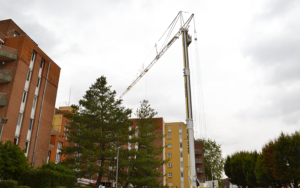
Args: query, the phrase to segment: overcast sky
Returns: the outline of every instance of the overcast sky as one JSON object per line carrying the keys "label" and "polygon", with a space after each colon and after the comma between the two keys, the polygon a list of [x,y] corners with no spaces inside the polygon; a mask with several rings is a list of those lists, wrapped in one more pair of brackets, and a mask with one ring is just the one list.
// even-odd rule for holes
{"label": "overcast sky", "polygon": [[[106,76],[109,84],[120,96],[131,83],[150,52],[159,38],[180,10],[195,14],[195,23],[198,36],[199,62],[192,57],[192,65],[200,63],[201,71],[203,99],[205,108],[206,131],[207,137],[215,140],[222,145],[223,156],[242,150],[259,150],[270,139],[277,137],[281,131],[290,133],[300,129],[300,0],[187,0],[183,1],[173,0],[159,0],[146,1],[142,0],[60,1],[56,0],[48,1],[10,1],[0,0],[0,20],[12,18],[61,68],[61,72],[56,103],[56,107],[65,106],[69,99],[69,92],[71,87],[71,104],[77,104],[91,84],[102,75]],[[157,112],[159,117],[163,117],[165,122],[180,121],[185,121],[185,108],[183,78],[183,62],[181,40],[177,40],[174,44],[137,85],[124,96],[124,105],[135,110],[143,99],[147,99]],[[195,127],[195,137],[200,138],[200,127],[196,120]],[[195,41],[190,46],[190,55],[195,56]],[[192,82],[194,90],[196,84],[200,82],[194,74]],[[199,114],[197,104],[193,104],[195,114]],[[194,92],[193,98],[200,98],[199,92]],[[194,73],[200,72],[193,69]],[[192,28],[189,34],[193,34]]]}

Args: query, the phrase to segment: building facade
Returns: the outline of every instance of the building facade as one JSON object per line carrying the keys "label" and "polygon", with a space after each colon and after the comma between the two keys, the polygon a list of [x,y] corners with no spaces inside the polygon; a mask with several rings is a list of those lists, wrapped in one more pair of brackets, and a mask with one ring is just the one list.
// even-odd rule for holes
{"label": "building facade", "polygon": [[195,155],[196,169],[197,177],[200,182],[203,183],[205,182],[205,172],[204,157],[204,153],[203,142],[201,141],[195,141],[194,145],[195,147]]}
{"label": "building facade", "polygon": [[[170,187],[176,187],[180,188],[189,187],[190,183],[189,176],[190,164],[188,138],[188,132],[186,128],[186,124],[182,122],[174,122],[170,123],[165,123],[165,142],[166,146],[165,155],[169,161],[166,165],[166,185]],[[205,182],[204,162],[203,149],[203,142],[195,142],[195,148],[196,168],[197,176],[200,182]]]}
{"label": "building facade", "polygon": [[68,131],[67,127],[69,123],[72,121],[63,116],[66,113],[72,113],[72,107],[68,106],[66,107],[59,107],[59,109],[55,109],[51,133],[51,137],[48,154],[48,160],[52,162],[58,163],[64,160],[66,157],[65,155],[61,155],[60,153],[63,146],[70,146],[68,140]]}
{"label": "building facade", "polygon": [[38,44],[33,41],[13,20],[9,19],[0,21],[0,110],[0,117],[6,117],[8,121],[1,130],[1,141],[6,141],[10,140],[21,147],[21,149],[25,149],[25,155],[29,158],[28,162],[33,164],[34,167],[41,166],[47,159],[49,147],[51,128],[56,99],[60,73],[60,67],[38,47]]}

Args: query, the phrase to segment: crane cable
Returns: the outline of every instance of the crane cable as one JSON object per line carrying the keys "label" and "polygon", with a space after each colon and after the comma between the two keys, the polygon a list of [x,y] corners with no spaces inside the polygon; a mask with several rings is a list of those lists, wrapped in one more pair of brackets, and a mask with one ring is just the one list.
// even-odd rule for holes
{"label": "crane cable", "polygon": [[195,16],[194,18],[194,33],[195,51],[196,70],[196,91],[198,95],[193,95],[195,96],[199,96],[200,94],[200,98],[196,97],[195,98],[200,101],[196,103],[197,105],[196,104],[197,111],[200,113],[196,113],[197,119],[200,125],[200,138],[204,139],[207,138],[206,124],[205,109],[204,104],[204,100],[202,84],[202,78],[200,62],[199,57],[199,51],[198,46],[197,33],[195,23]]}

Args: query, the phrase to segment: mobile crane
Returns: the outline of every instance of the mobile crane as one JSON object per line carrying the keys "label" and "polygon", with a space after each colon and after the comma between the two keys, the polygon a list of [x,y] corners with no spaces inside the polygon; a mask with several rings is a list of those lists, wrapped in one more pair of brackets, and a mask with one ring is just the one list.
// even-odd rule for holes
{"label": "mobile crane", "polygon": [[[188,30],[190,23],[194,17],[193,13],[184,23],[183,17],[183,13],[184,12],[180,11],[175,18],[165,33],[169,30],[168,35],[169,37],[172,32],[174,28],[178,21],[180,21],[181,26],[178,32],[168,42],[168,36],[166,39],[159,52],[157,50],[157,44],[156,47],[157,55],[152,61],[140,74],[127,89],[123,93],[120,97],[121,98],[137,83],[162,56],[171,46],[179,37],[181,34],[182,36],[183,55],[184,65],[183,73],[184,77],[185,97],[186,109],[186,123],[189,136],[189,153],[190,163],[189,167],[190,167],[189,171],[190,187],[197,187],[196,180],[200,184],[199,180],[197,179],[196,168],[195,158],[194,141],[194,130],[192,110],[191,86],[190,77],[190,71],[189,60],[188,47],[192,41],[192,37],[188,34]],[[194,39],[197,40],[197,38]]]}

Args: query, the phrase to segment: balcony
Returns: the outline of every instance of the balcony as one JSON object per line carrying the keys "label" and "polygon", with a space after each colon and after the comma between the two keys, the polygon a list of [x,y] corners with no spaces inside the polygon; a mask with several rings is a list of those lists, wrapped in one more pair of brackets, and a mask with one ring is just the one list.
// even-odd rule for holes
{"label": "balcony", "polygon": [[196,159],[196,164],[203,164],[203,159]]}
{"label": "balcony", "polygon": [[6,96],[8,95],[5,93],[1,93],[0,91],[0,106],[6,106],[7,102]]}
{"label": "balcony", "polygon": [[205,183],[205,178],[201,178],[200,180],[199,178],[200,183]]}
{"label": "balcony", "polygon": [[12,80],[12,71],[10,70],[5,69],[2,67],[0,67],[0,83],[11,82]]}
{"label": "balcony", "polygon": [[200,168],[198,168],[196,169],[197,173],[204,173],[204,169]]}
{"label": "balcony", "polygon": [[195,154],[198,155],[202,155],[203,153],[203,151],[201,150],[195,150]]}
{"label": "balcony", "polygon": [[0,45],[0,62],[15,60],[17,59],[17,55],[18,51],[19,50],[15,49],[2,45]]}

